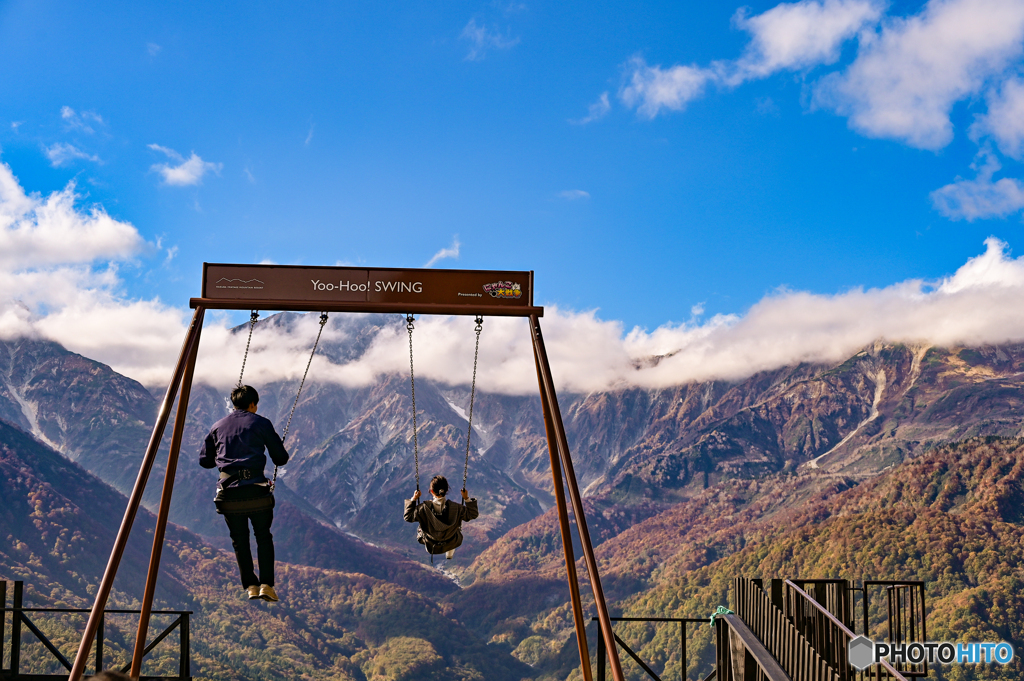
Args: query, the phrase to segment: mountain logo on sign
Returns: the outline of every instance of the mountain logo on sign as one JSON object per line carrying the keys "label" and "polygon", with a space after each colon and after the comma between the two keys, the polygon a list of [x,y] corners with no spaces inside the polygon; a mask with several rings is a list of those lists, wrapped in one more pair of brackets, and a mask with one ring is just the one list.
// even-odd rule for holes
{"label": "mountain logo on sign", "polygon": [[215,284],[216,288],[233,289],[262,289],[264,285],[263,281],[257,279],[243,280],[239,279],[221,278]]}
{"label": "mountain logo on sign", "polygon": [[522,296],[522,292],[520,284],[509,281],[501,281],[490,283],[483,286],[484,291],[488,293],[493,297],[507,299],[517,299]]}

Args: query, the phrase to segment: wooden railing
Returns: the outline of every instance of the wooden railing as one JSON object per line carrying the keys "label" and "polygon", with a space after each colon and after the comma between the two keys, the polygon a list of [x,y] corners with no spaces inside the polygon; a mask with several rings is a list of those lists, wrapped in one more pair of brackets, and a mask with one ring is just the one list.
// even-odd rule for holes
{"label": "wooden railing", "polygon": [[[8,582],[0,579],[0,653],[0,664],[5,657],[7,612],[11,614],[10,651],[10,663],[7,669],[0,668],[0,681],[58,681],[68,679],[73,664],[32,620],[28,613],[89,613],[90,609],[50,608],[23,608],[23,581],[14,581],[12,607],[7,607]],[[170,625],[163,631],[145,648],[144,655],[149,653],[177,628],[179,634],[179,672],[177,676],[141,676],[139,681],[191,681],[190,638],[190,616],[193,611],[178,611],[163,610],[153,611],[154,615],[175,615]],[[24,673],[20,670],[23,644],[23,626],[39,640],[56,662],[66,669],[68,673],[58,674],[34,674]],[[104,618],[110,614],[140,614],[139,610],[108,609],[103,611],[95,643],[95,657],[94,668],[97,673],[104,668]],[[130,663],[119,669],[120,673],[128,673]]]}

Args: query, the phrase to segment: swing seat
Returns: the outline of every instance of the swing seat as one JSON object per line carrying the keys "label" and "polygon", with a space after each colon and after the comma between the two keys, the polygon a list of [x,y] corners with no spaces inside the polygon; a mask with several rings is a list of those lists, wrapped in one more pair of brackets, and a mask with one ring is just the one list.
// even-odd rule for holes
{"label": "swing seat", "polygon": [[422,528],[418,526],[417,531],[417,542],[422,544],[430,555],[441,555],[462,545],[464,537],[462,531],[458,530],[455,536],[446,542],[442,543],[435,542],[424,534]]}
{"label": "swing seat", "polygon": [[274,495],[265,487],[252,490],[241,488],[218,489],[214,501],[218,514],[227,515],[246,514],[273,509],[275,505]]}

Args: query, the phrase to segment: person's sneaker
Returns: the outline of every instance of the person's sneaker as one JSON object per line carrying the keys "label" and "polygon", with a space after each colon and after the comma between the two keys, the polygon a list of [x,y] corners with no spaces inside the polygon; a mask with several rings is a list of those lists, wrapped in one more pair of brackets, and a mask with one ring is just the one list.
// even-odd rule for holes
{"label": "person's sneaker", "polygon": [[454,549],[447,551],[445,555],[447,560],[451,560],[454,557],[455,549]]}
{"label": "person's sneaker", "polygon": [[264,585],[259,586],[259,593],[258,597],[269,602],[278,602],[279,599],[272,585]]}
{"label": "person's sneaker", "polygon": [[248,586],[246,590],[249,600],[260,599],[260,587],[257,585]]}

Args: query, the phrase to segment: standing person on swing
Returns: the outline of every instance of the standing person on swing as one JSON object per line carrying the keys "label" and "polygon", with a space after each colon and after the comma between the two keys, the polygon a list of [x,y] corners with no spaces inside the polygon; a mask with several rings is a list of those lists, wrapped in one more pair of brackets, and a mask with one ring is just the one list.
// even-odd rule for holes
{"label": "standing person on swing", "polygon": [[455,549],[463,543],[462,522],[472,520],[480,516],[476,498],[470,498],[466,489],[461,489],[464,504],[446,500],[446,495],[450,487],[445,477],[437,475],[430,482],[430,490],[433,497],[431,501],[417,504],[421,494],[418,488],[412,498],[405,501],[404,518],[406,522],[418,522],[417,539],[432,556],[444,553],[449,560],[453,558]]}
{"label": "standing person on swing", "polygon": [[[266,450],[275,465],[284,466],[290,458],[270,420],[256,414],[259,396],[255,389],[247,385],[240,385],[231,392],[231,401],[236,409],[215,424],[206,438],[200,456],[199,464],[205,468],[219,468],[220,476],[215,502],[218,512],[225,517],[239,569],[242,585],[249,599],[261,599],[272,602],[279,600],[274,588],[274,569],[275,557],[273,539],[270,529],[273,521],[274,498],[271,484],[264,471],[267,461]],[[259,575],[255,575],[249,537],[250,522],[256,539]]]}

